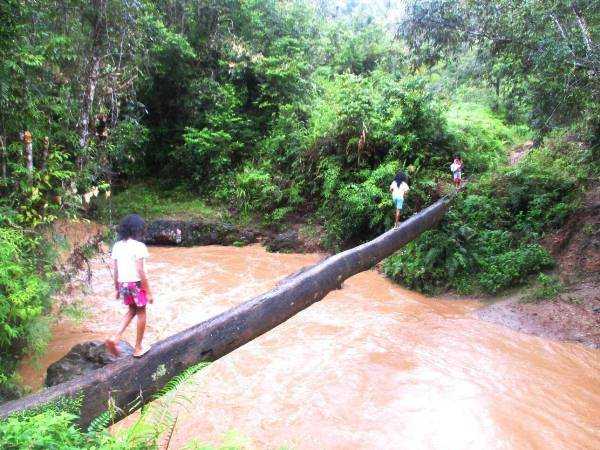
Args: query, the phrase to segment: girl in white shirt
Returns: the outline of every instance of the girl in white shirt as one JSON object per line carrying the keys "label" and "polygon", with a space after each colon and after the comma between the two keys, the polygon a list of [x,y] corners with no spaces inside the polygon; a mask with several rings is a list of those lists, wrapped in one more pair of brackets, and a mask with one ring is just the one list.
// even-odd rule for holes
{"label": "girl in white shirt", "polygon": [[391,192],[393,201],[396,207],[395,220],[395,228],[399,227],[400,214],[403,207],[404,199],[405,195],[408,191],[409,187],[407,183],[407,176],[401,171],[399,171],[394,179],[391,184],[389,189]]}
{"label": "girl in white shirt", "polygon": [[462,179],[461,181],[462,175],[461,177],[462,172],[463,164],[461,159],[460,156],[455,156],[454,159],[453,163],[451,164],[450,169],[453,174],[453,180],[456,187],[459,188],[461,187]]}
{"label": "girl in white shirt", "polygon": [[133,318],[137,316],[136,341],[133,356],[140,357],[148,351],[150,347],[142,345],[146,324],[146,303],[153,303],[153,298],[149,288],[144,266],[144,260],[148,258],[149,254],[145,244],[140,242],[145,228],[145,221],[138,214],[130,214],[121,221],[118,231],[120,240],[114,244],[111,255],[114,280],[115,284],[116,298],[123,297],[124,304],[128,306],[128,310],[123,319],[120,330],[105,342],[108,348],[115,356],[119,356],[118,344],[123,333]]}

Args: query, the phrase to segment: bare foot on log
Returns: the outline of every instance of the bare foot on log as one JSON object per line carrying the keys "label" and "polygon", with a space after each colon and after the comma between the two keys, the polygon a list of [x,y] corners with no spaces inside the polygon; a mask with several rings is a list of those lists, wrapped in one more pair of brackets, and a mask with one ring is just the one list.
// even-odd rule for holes
{"label": "bare foot on log", "polygon": [[117,347],[117,344],[114,339],[110,338],[112,339],[108,339],[104,342],[107,348],[112,355],[116,357],[120,356],[120,353]]}
{"label": "bare foot on log", "polygon": [[145,346],[143,347],[138,349],[137,347],[132,355],[136,358],[140,358],[141,357],[150,350],[151,347],[149,346]]}

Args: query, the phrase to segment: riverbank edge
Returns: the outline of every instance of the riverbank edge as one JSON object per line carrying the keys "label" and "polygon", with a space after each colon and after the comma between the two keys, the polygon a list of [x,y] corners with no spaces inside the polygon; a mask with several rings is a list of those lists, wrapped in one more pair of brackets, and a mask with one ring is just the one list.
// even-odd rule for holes
{"label": "riverbank edge", "polygon": [[483,321],[509,328],[515,331],[540,337],[546,339],[579,344],[594,349],[600,349],[600,282],[593,280],[585,280],[573,284],[567,287],[565,291],[553,299],[544,299],[536,302],[528,301],[530,287],[526,286],[516,288],[509,293],[493,297],[477,296],[466,296],[448,293],[439,297],[448,300],[472,300],[481,302],[483,306],[470,314]]}
{"label": "riverbank edge", "polygon": [[[573,342],[592,348],[600,348],[600,280],[583,279],[568,285],[565,291],[555,299],[548,299],[535,302],[525,302],[530,285],[525,285],[495,297],[478,296],[461,296],[451,293],[442,294],[441,298],[452,300],[459,299],[474,300],[482,303],[483,307],[473,312],[478,319],[506,327],[514,330],[548,339]],[[244,226],[231,221],[199,218],[181,220],[172,217],[167,219],[156,218],[148,221],[148,229],[155,230],[154,238],[145,241],[150,245],[194,246],[209,245],[243,246],[258,243],[273,252],[331,254],[321,244],[321,236],[317,228],[300,221],[286,223],[284,233],[262,226]],[[70,270],[84,269],[86,258],[83,248],[108,249],[108,242],[110,225],[83,219],[70,225],[64,222],[54,229],[67,237],[70,233],[70,227],[80,227],[85,224],[94,231],[71,243],[71,252],[66,256],[63,271],[68,265]],[[162,233],[163,238],[167,237],[173,241],[156,239],[157,223],[170,226],[168,233]],[[66,304],[65,300],[73,286],[67,285],[57,303]],[[179,229],[184,230],[192,240],[177,242]],[[555,257],[565,259],[564,255],[554,254]]]}
{"label": "riverbank edge", "polygon": [[[506,327],[520,332],[554,340],[572,342],[593,348],[600,348],[600,280],[592,279],[589,271],[575,277],[559,263],[570,256],[560,252],[548,244],[547,246],[558,263],[555,276],[568,281],[563,292],[555,298],[543,299],[534,302],[528,300],[531,282],[496,296],[488,296],[481,294],[474,296],[461,296],[449,292],[442,294],[441,298],[454,299],[476,300],[483,303],[483,307],[473,312],[478,319]],[[243,245],[258,243],[266,247],[268,251],[281,252],[331,254],[321,243],[321,236],[315,227],[310,228],[311,233],[306,233],[306,223],[298,221],[285,223],[288,231],[278,232],[266,227],[240,227],[229,222],[209,220],[205,221],[195,219],[187,223],[208,225],[212,227],[223,227],[227,230],[237,230],[234,234],[220,233],[212,231],[212,238],[202,238],[196,243],[190,245]],[[174,219],[158,219],[149,223],[149,229],[157,222],[170,222],[175,229],[185,222]],[[554,241],[551,235],[545,242]],[[556,233],[564,235],[564,229]],[[575,214],[576,221],[582,218]],[[170,244],[158,242],[159,245]],[[383,271],[378,271],[384,276]]]}
{"label": "riverbank edge", "polygon": [[[534,302],[528,300],[531,282],[497,296],[490,297],[483,294],[476,296],[461,296],[446,292],[441,298],[475,300],[482,302],[484,306],[473,313],[478,319],[506,327],[514,330],[548,339],[572,342],[593,348],[600,348],[600,281],[586,276],[567,285],[562,293],[555,298],[538,300]],[[320,237],[315,233],[308,235],[302,232],[305,223],[291,222],[286,225],[288,231],[281,233],[262,227],[248,228],[237,228],[238,236],[212,232],[212,236],[225,236],[218,239],[203,238],[196,245],[206,242],[215,245],[246,245],[252,243],[259,243],[271,251],[302,253],[329,253],[320,243]],[[575,277],[566,275],[566,270],[559,264],[556,275],[563,279],[571,280]],[[175,229],[184,222],[175,220],[157,220],[171,223]],[[552,251],[554,257],[559,261],[566,259],[565,255]],[[229,230],[237,226],[228,223],[219,224]],[[207,221],[212,227],[217,226],[214,221]],[[148,224],[151,229],[155,221]],[[196,220],[191,223],[201,223]]]}

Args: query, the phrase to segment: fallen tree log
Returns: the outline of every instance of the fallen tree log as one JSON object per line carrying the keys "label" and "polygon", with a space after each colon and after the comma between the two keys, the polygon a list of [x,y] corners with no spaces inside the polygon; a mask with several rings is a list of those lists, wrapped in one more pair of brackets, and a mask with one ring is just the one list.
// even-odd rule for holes
{"label": "fallen tree log", "polygon": [[399,228],[390,230],[373,240],[354,248],[332,256],[311,267],[285,279],[272,290],[245,302],[217,316],[154,344],[149,352],[141,359],[125,358],[80,378],[54,386],[20,399],[0,405],[0,419],[25,410],[37,408],[65,397],[84,396],[80,413],[80,425],[85,428],[111,404],[118,418],[131,413],[132,409],[146,402],[172,378],[191,366],[203,361],[214,361],[275,327],[309,306],[325,297],[329,292],[338,288],[345,279],[370,268],[437,223],[446,212],[450,199],[446,196],[401,224]]}

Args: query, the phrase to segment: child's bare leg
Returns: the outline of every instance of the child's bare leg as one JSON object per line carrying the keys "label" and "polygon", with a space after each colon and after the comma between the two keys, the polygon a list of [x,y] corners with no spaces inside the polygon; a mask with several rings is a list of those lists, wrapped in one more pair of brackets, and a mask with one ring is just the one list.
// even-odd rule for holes
{"label": "child's bare leg", "polygon": [[116,343],[120,340],[122,335],[136,314],[136,310],[135,306],[131,305],[130,304],[129,308],[122,321],[121,327],[117,334],[115,334],[112,338],[112,340]]}
{"label": "child's bare leg", "polygon": [[142,308],[138,308],[136,313],[137,315],[136,343],[134,351],[134,355],[139,354],[142,350],[142,342],[145,331],[146,323],[146,308],[144,307]]}
{"label": "child's bare leg", "polygon": [[398,227],[399,223],[400,215],[400,210],[398,209],[396,209],[395,220],[395,227]]}
{"label": "child's bare leg", "polygon": [[135,307],[130,305],[127,312],[123,318],[120,330],[114,335],[106,341],[106,343],[109,349],[114,355],[118,356],[119,352],[117,348],[117,345],[120,340],[123,333],[132,320],[135,315]]}

